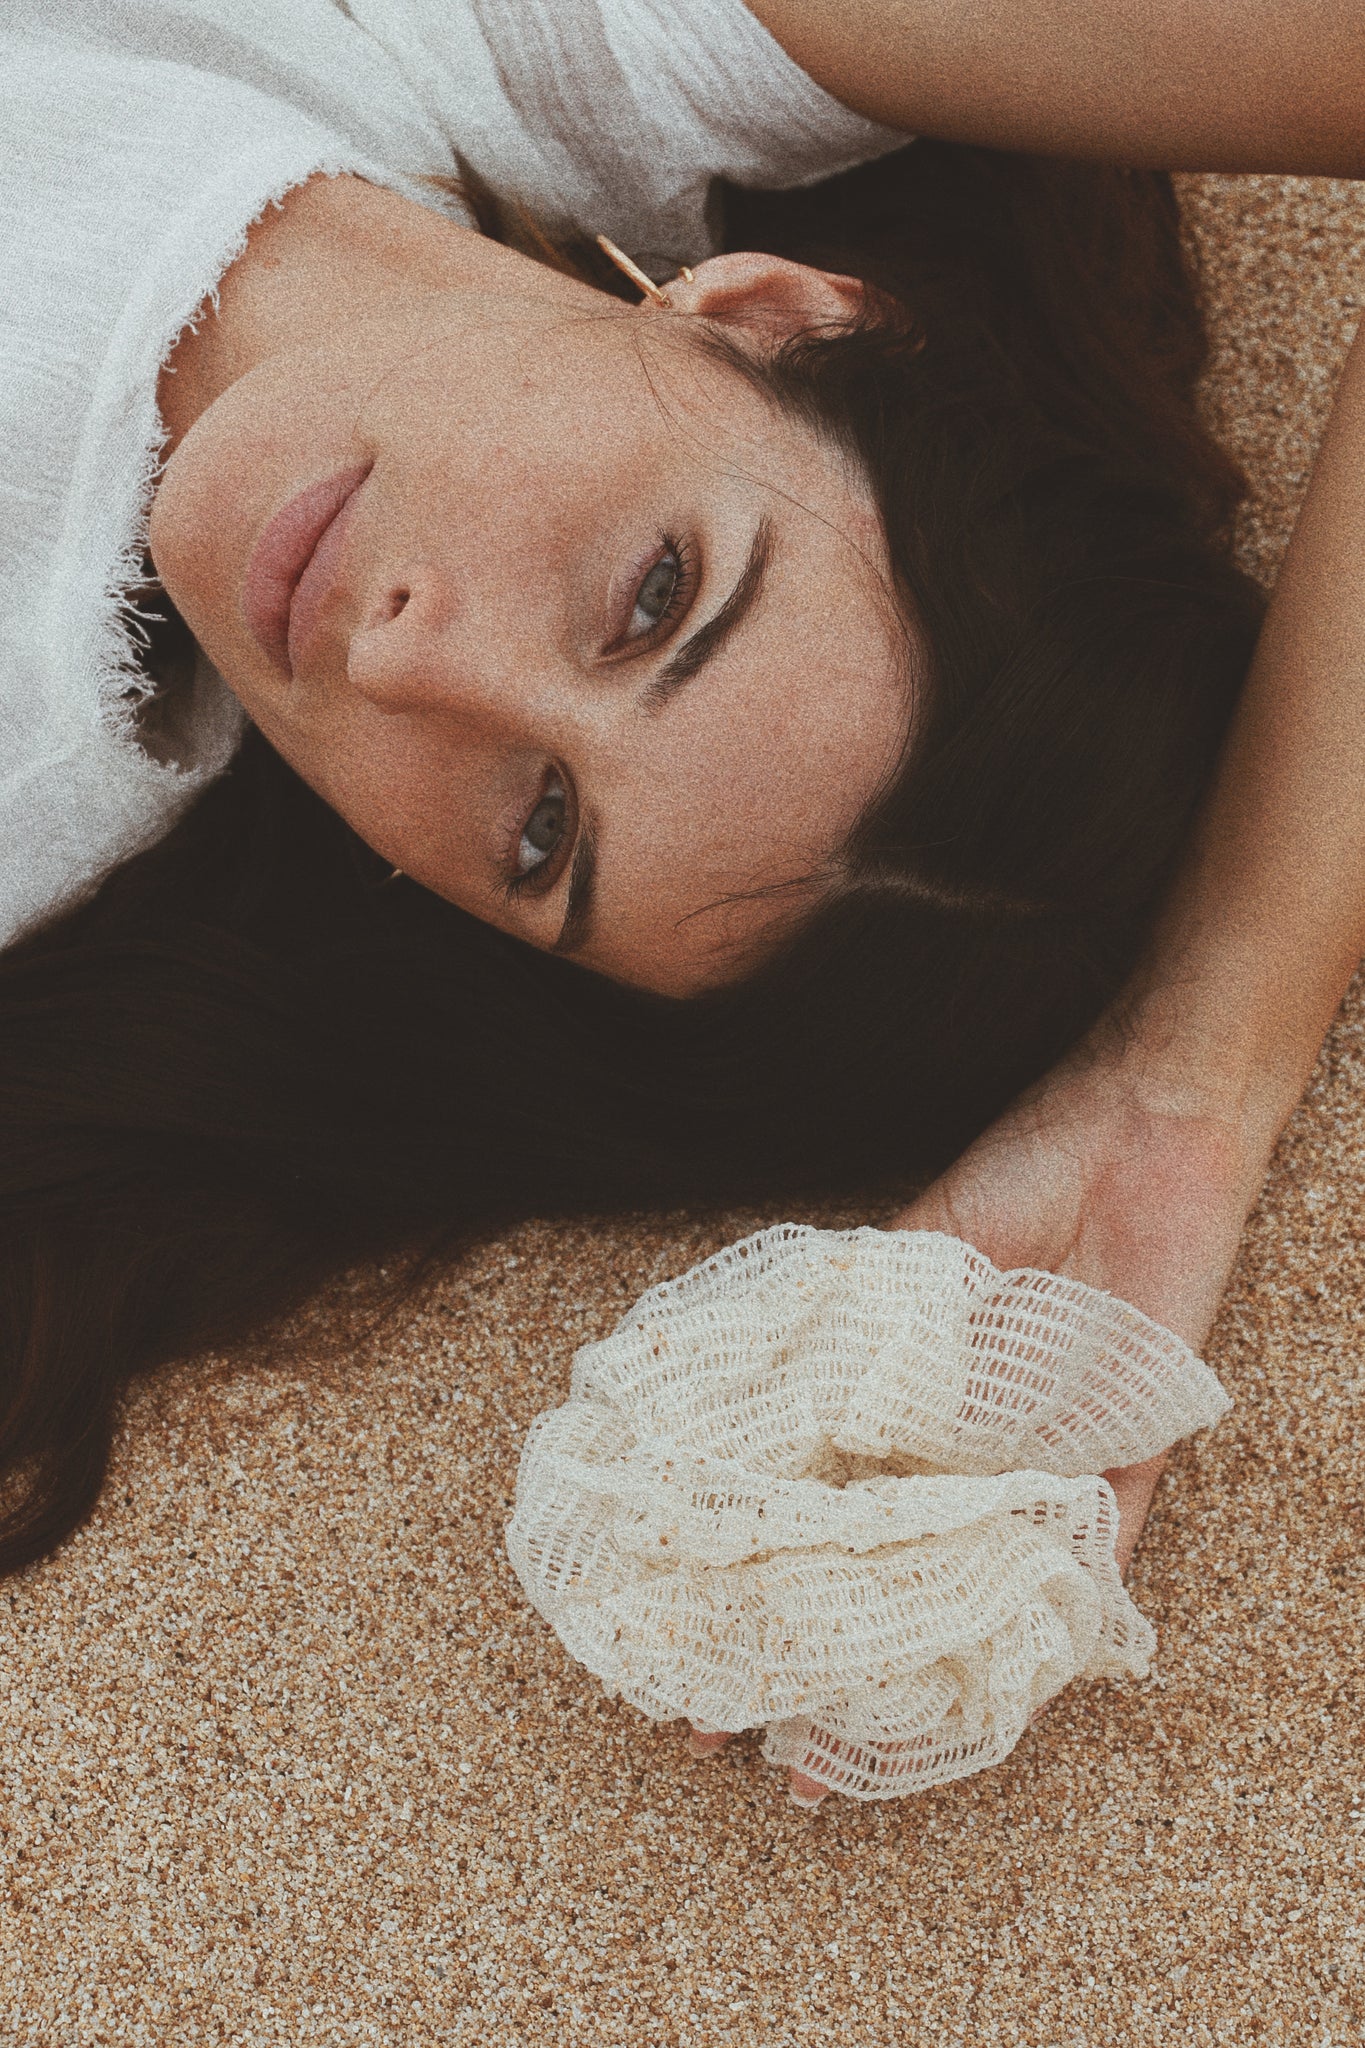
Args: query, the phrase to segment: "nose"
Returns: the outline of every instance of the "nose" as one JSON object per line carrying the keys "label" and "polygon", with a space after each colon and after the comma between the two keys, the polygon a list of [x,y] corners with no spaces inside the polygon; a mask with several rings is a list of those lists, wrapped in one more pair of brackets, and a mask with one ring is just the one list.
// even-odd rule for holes
{"label": "nose", "polygon": [[546,695],[546,647],[534,647],[534,628],[518,630],[506,620],[483,619],[477,598],[463,591],[457,601],[445,576],[436,567],[416,562],[389,580],[369,604],[348,645],[347,670],[349,686],[377,708],[391,714],[438,714],[491,735],[520,733],[535,716],[536,700]]}

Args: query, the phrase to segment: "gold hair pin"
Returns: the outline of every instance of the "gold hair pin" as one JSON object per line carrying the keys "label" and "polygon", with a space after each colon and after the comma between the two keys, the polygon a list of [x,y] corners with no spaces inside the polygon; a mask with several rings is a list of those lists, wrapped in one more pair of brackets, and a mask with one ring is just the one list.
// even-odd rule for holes
{"label": "gold hair pin", "polygon": [[[666,290],[649,277],[620,247],[604,234],[597,234],[596,243],[612,263],[654,304],[665,309],[671,309],[672,303]],[[688,283],[694,282],[694,272],[688,265],[681,265],[679,274]]]}

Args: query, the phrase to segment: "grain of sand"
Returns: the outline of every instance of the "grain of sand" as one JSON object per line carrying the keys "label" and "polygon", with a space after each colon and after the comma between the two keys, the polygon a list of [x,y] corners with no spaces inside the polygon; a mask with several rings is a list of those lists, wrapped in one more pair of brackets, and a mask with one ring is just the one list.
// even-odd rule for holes
{"label": "grain of sand", "polygon": [[[136,1397],[98,1517],[60,1556],[1,1590],[0,2042],[11,2048],[346,2044],[714,2048],[733,2043],[1075,2048],[1257,2043],[1342,2048],[1365,2041],[1360,1894],[1365,1796],[1359,1729],[1365,1317],[1365,990],[1355,989],[1252,1220],[1209,1354],[1237,1403],[1230,1421],[1180,1451],[1159,1496],[1132,1583],[1161,1640],[1150,1683],[1074,1687],[999,1769],[901,1804],[795,1811],[749,1739],[703,1764],[678,1736],[603,1698],[522,1601],[500,1547],[521,1442],[533,1413],[562,1397],[574,1345],[606,1331],[639,1291],[763,1218],[717,1217],[522,1229],[445,1276],[432,1297],[378,1343],[357,1338],[341,1287],[258,1361],[216,1361],[180,1369]],[[1297,503],[1365,279],[1365,195],[1345,184],[1191,180],[1185,198],[1206,262],[1220,336],[1213,401],[1256,478],[1247,554],[1269,576]]]}

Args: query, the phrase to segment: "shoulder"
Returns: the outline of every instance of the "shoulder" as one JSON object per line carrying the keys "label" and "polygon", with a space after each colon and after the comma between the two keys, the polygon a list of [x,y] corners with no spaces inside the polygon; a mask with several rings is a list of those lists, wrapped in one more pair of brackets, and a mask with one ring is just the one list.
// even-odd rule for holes
{"label": "shoulder", "polygon": [[[449,124],[464,157],[499,196],[520,205],[552,232],[607,233],[651,269],[696,260],[714,248],[711,184],[718,177],[744,187],[777,188],[809,184],[900,146],[903,136],[848,108],[801,66],[744,0],[479,0],[477,35],[450,44],[442,72]],[[466,120],[470,62],[481,53],[498,85],[476,122]]]}

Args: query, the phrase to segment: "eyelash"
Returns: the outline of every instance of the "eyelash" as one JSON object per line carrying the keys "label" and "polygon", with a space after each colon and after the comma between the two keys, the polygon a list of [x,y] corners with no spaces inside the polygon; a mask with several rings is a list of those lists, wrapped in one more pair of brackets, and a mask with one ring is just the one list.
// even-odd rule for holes
{"label": "eyelash", "polygon": [[[649,576],[669,555],[677,560],[678,576],[664,609],[647,631],[623,642],[633,650],[653,642],[690,606],[697,587],[697,551],[691,542],[666,533],[660,536],[658,551],[645,569],[636,586],[635,601]],[[523,872],[513,869],[506,879],[506,894],[512,900],[528,893],[545,893],[557,883],[563,873],[564,862],[556,863],[553,857]],[[531,816],[544,800],[553,780],[558,782],[568,795],[569,778],[556,770],[547,776],[533,806],[518,830],[515,847],[519,848]],[[546,866],[556,866],[556,871],[548,882],[543,878]]]}
{"label": "eyelash", "polygon": [[697,586],[697,553],[693,542],[665,533],[660,536],[658,551],[640,578],[636,590],[636,601],[650,574],[669,556],[675,557],[678,565],[678,576],[665,608],[647,631],[627,640],[625,644],[634,649],[653,641],[690,606]]}
{"label": "eyelash", "polygon": [[[514,900],[526,894],[534,895],[546,893],[555,886],[564,871],[566,860],[557,851],[547,859],[524,871],[515,868],[516,855],[531,819],[554,785],[563,790],[569,810],[570,819],[576,828],[576,807],[569,798],[570,780],[556,768],[548,772],[534,803],[518,828],[512,854],[513,866],[505,881],[505,891],[508,898]],[[565,835],[566,844],[572,847],[577,837],[576,829]],[[547,881],[545,872],[547,867],[554,870]]]}

